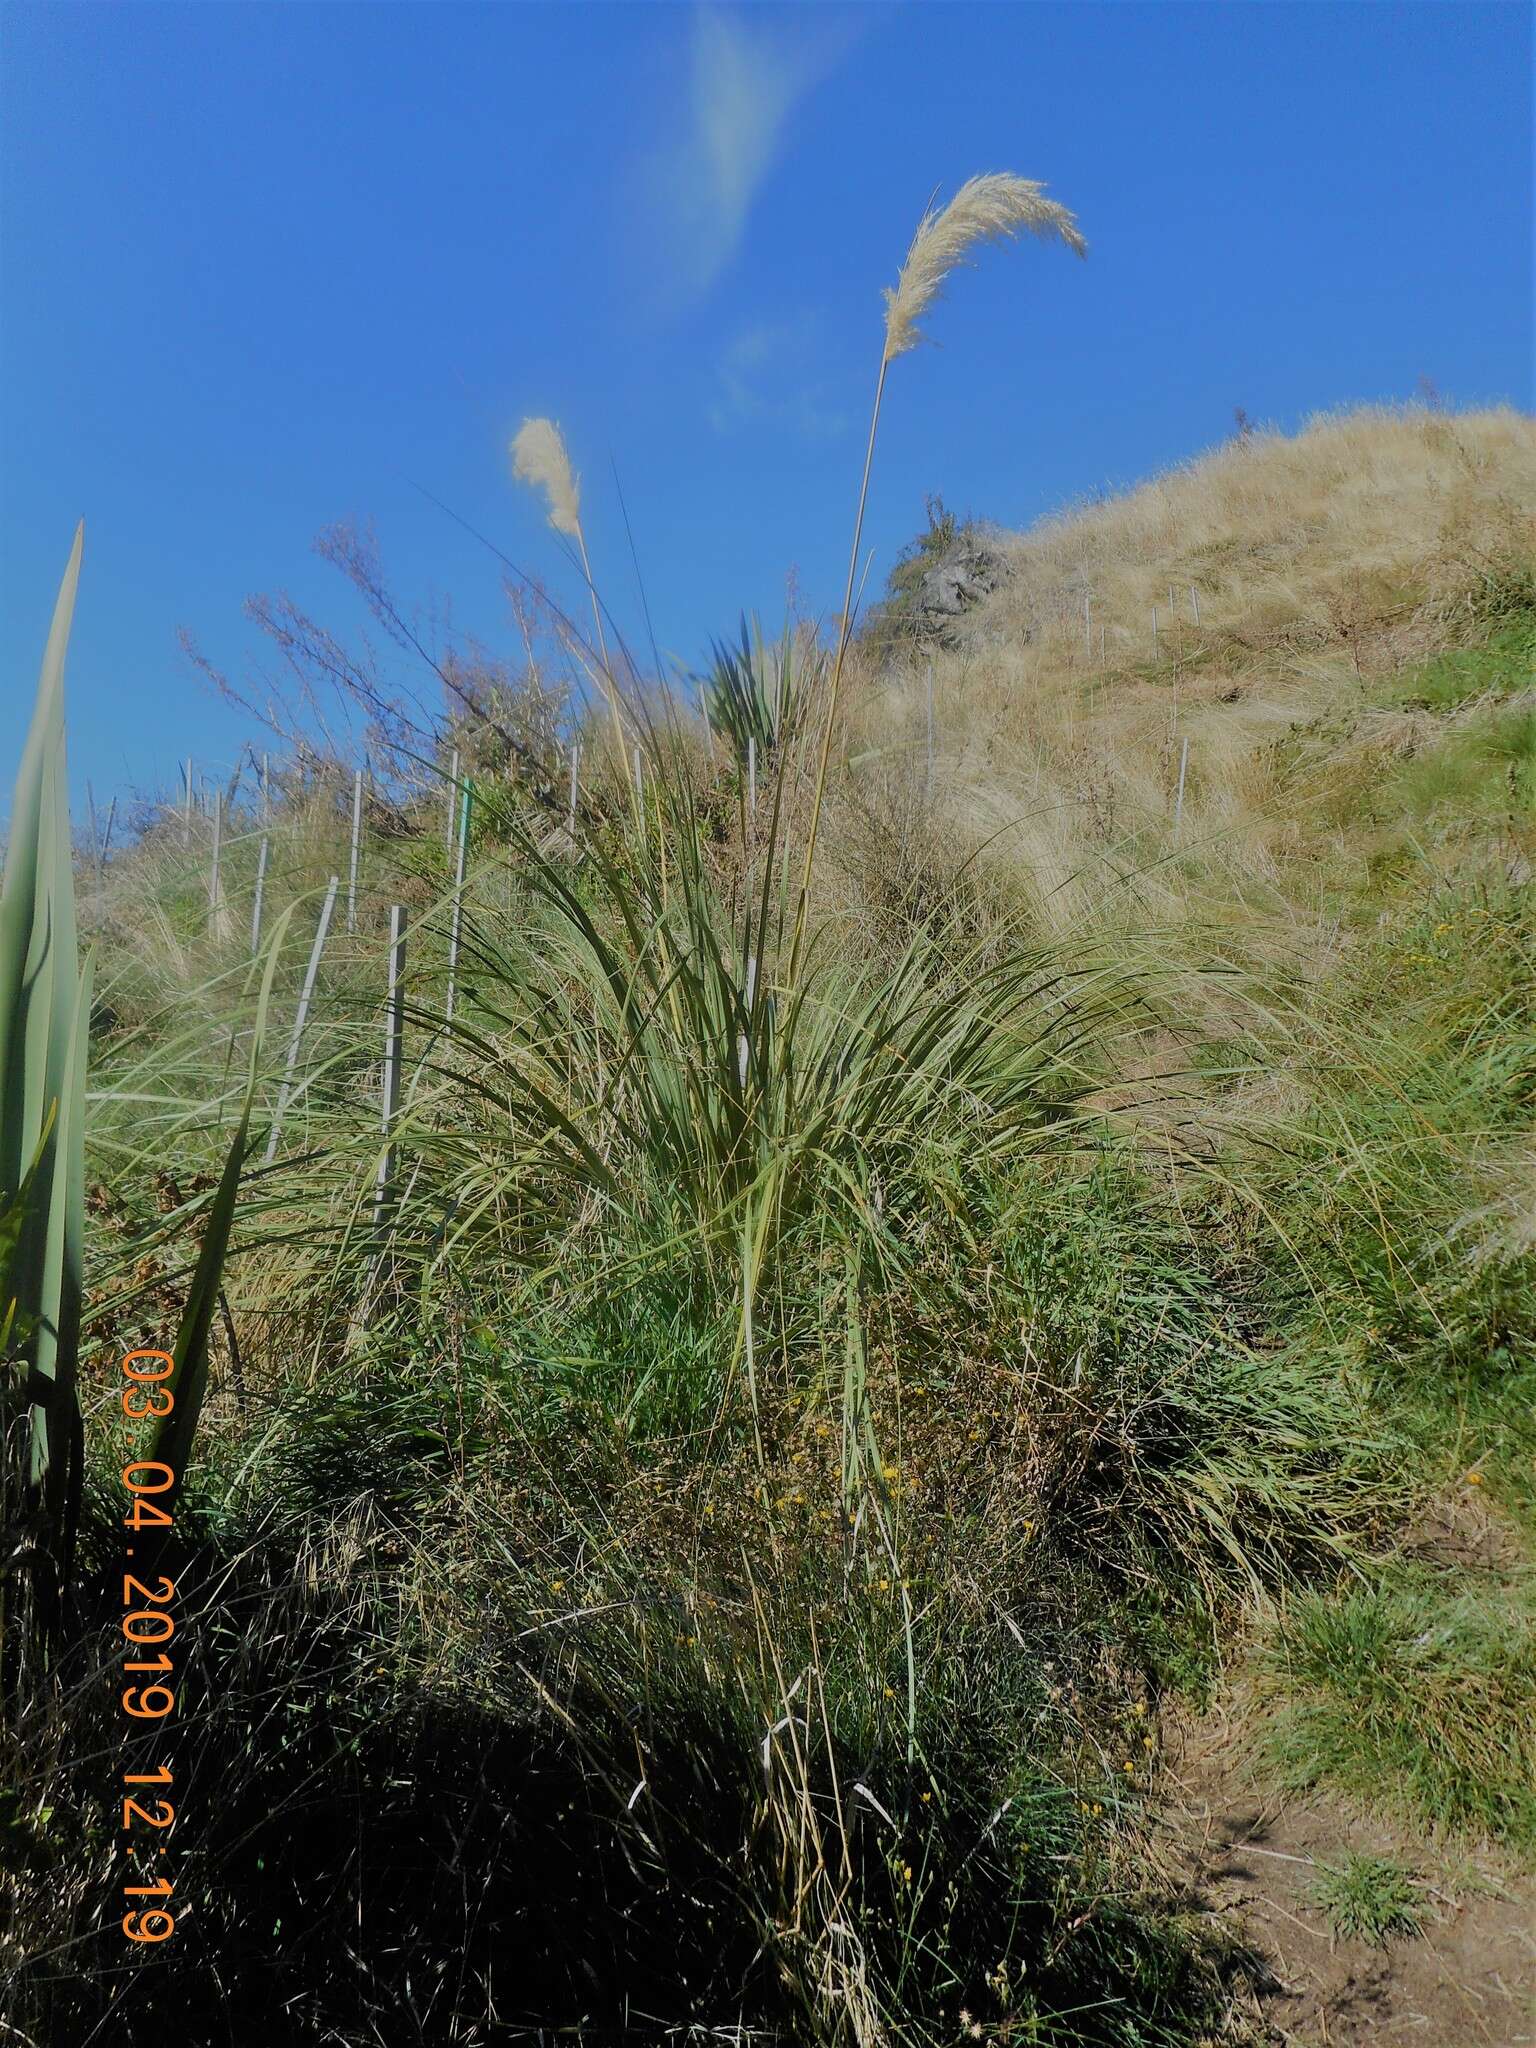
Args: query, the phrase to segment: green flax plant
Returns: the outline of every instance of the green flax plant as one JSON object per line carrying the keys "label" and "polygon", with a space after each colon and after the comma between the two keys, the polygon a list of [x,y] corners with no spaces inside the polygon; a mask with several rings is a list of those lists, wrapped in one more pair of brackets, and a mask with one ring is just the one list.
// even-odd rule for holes
{"label": "green flax plant", "polygon": [[6,1358],[4,1387],[6,1527],[0,1597],[22,1623],[13,1641],[55,1640],[77,1535],[83,1468],[83,1433],[76,1387],[84,1207],[83,1100],[91,995],[91,968],[78,960],[64,749],[63,672],[83,546],[83,528],[77,529],[46,645],[35,710],[15,790],[0,912],[0,1212],[6,1220],[0,1314]]}
{"label": "green flax plant", "polygon": [[798,648],[788,624],[775,642],[766,641],[759,619],[742,617],[738,641],[713,641],[709,670],[695,679],[710,728],[729,742],[739,766],[745,768],[753,745],[759,765],[766,770],[770,755],[791,735],[804,705],[816,689],[826,665],[824,650]]}
{"label": "green flax plant", "polygon": [[[83,548],[83,526],[77,533],[53,614],[32,722],[15,789],[0,911],[0,1348],[0,1417],[4,1424],[4,1551],[0,1558],[0,1621],[6,1641],[6,1678],[18,1692],[58,1646],[72,1579],[86,1459],[85,1434],[78,1390],[84,1287],[86,1074],[92,1010],[92,962],[79,963],[65,757],[64,668]],[[156,1428],[154,1454],[172,1469],[172,1495],[182,1483],[207,1375],[209,1340],[233,1218],[258,1075],[263,1025],[286,918],[279,921],[262,985],[243,1107],[203,1231],[176,1338],[169,1410]]]}

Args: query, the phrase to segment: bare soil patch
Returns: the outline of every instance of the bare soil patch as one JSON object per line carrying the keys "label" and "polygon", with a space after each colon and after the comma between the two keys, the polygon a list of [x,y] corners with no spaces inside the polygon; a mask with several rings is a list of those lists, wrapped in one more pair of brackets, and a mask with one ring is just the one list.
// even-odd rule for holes
{"label": "bare soil patch", "polygon": [[[1233,1937],[1263,1955],[1273,1976],[1257,1991],[1253,2019],[1259,2040],[1300,2048],[1383,2048],[1402,2042],[1421,2048],[1529,2048],[1536,2043],[1536,1879],[1497,1856],[1457,1857],[1340,1798],[1322,1794],[1286,1795],[1265,1782],[1253,1755],[1251,1723],[1229,1707],[1173,1729],[1168,1768],[1174,1868],[1198,1907],[1222,1920]],[[1333,1937],[1326,1916],[1309,1898],[1319,1864],[1336,1864],[1351,1852],[1389,1857],[1413,1872],[1423,1888],[1423,1932],[1382,1947]]]}

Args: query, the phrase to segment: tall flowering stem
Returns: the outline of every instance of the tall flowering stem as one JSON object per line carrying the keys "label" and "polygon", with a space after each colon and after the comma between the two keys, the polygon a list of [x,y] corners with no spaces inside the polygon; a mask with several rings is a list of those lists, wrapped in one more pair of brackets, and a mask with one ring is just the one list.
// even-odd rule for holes
{"label": "tall flowering stem", "polygon": [[853,591],[888,365],[925,338],[919,324],[939,298],[950,274],[981,243],[1011,239],[1024,232],[1059,240],[1081,257],[1087,248],[1070,211],[1046,197],[1040,183],[1007,174],[984,174],[967,181],[944,208],[930,206],[919,224],[894,288],[886,289],[885,337],[873,406],[855,522],[835,660],[830,683],[787,976],[790,987],[796,984],[802,957],[811,882],[843,672],[852,628]]}

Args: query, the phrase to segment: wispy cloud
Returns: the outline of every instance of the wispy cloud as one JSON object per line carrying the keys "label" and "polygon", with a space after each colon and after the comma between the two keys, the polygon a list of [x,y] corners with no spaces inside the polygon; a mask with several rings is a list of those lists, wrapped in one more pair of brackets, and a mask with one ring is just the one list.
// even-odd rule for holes
{"label": "wispy cloud", "polygon": [[722,435],[753,426],[768,425],[813,442],[839,437],[849,426],[848,415],[826,397],[826,383],[812,375],[820,327],[813,314],[805,314],[791,320],[754,323],[740,330],[727,346],[716,367],[715,387],[707,407],[710,424]]}
{"label": "wispy cloud", "polygon": [[654,275],[684,300],[698,298],[712,285],[738,249],[754,201],[774,163],[795,106],[845,52],[855,31],[840,10],[793,16],[790,23],[700,5],[693,15],[690,79],[683,132],[653,153],[642,169],[641,185],[656,243]]}

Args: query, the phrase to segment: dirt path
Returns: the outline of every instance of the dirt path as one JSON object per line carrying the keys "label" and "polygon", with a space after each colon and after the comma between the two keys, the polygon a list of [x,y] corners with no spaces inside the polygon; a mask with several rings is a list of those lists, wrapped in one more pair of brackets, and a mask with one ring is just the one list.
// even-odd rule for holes
{"label": "dirt path", "polygon": [[[1403,2042],[1418,2048],[1531,2048],[1536,2042],[1536,1885],[1530,1877],[1488,1858],[1456,1860],[1341,1800],[1326,1795],[1284,1796],[1258,1780],[1242,1723],[1212,1715],[1181,1728],[1170,1747],[1174,1868],[1199,1904],[1266,1957],[1274,1979],[1259,1995],[1255,2014],[1262,2040],[1304,2048],[1383,2048]],[[1427,1913],[1422,1933],[1382,1948],[1332,1937],[1326,1917],[1307,1897],[1318,1862],[1335,1863],[1350,1851],[1391,1857],[1422,1879]]]}

